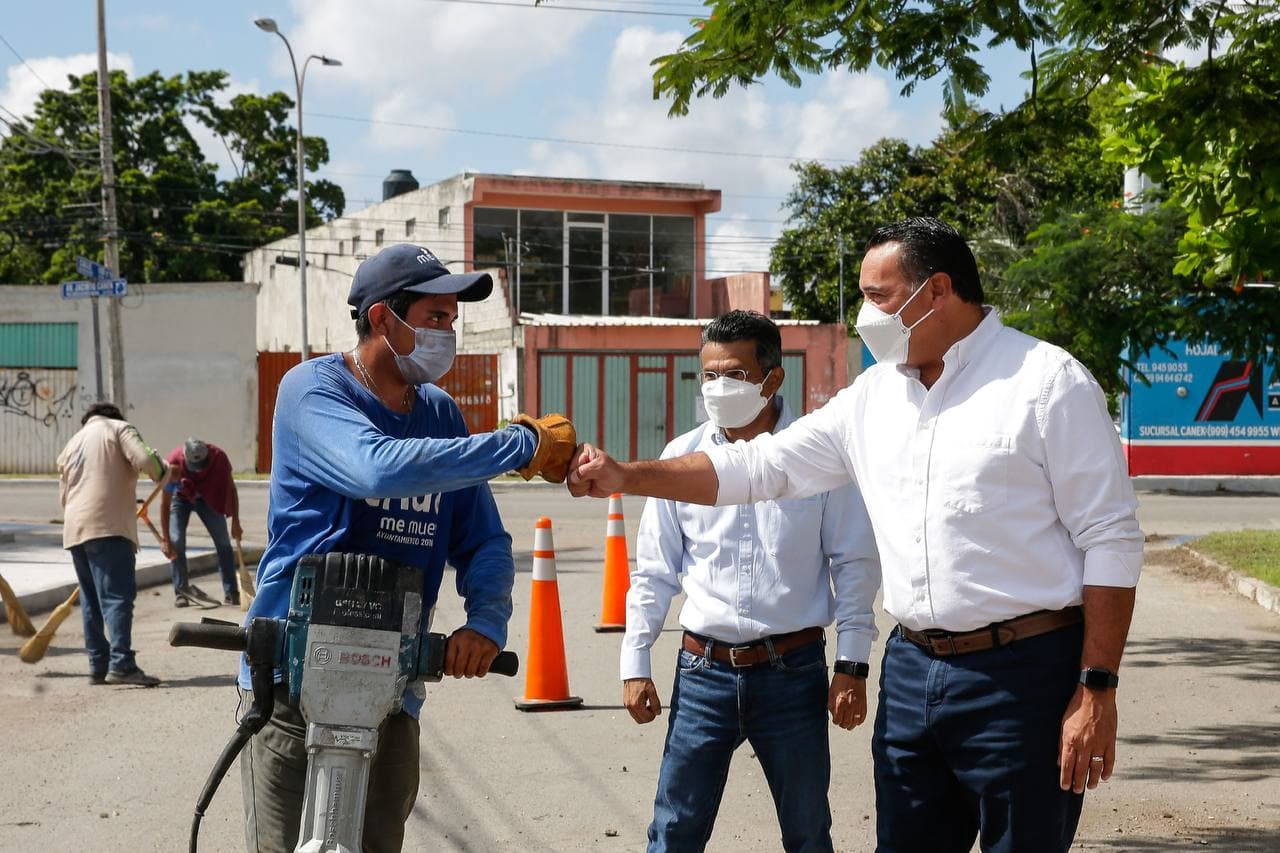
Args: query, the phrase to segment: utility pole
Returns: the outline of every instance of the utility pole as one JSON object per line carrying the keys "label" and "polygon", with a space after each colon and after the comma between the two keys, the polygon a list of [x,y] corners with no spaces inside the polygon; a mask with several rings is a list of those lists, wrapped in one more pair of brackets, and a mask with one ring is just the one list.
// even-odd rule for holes
{"label": "utility pole", "polygon": [[[117,275],[121,274],[117,236],[117,218],[115,197],[110,90],[107,61],[104,0],[97,0],[98,101],[99,105],[101,169],[102,173],[102,202],[105,232],[104,265]],[[115,404],[128,416],[128,408],[125,381],[122,321],[120,299],[111,297],[107,303],[111,364],[111,395]],[[95,297],[95,320],[97,298]]]}
{"label": "utility pole", "polygon": [[837,236],[837,242],[839,255],[838,262],[838,287],[839,323],[846,323],[844,293],[844,249],[843,234]]}

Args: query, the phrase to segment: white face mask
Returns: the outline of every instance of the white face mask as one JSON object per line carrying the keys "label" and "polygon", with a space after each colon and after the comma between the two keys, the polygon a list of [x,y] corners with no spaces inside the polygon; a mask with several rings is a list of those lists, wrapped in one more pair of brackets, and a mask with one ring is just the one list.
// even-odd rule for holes
{"label": "white face mask", "polygon": [[901,319],[901,313],[924,288],[927,281],[922,282],[898,311],[891,315],[885,313],[864,299],[855,322],[855,330],[878,363],[899,365],[904,363],[908,357],[910,332],[934,312],[932,308],[908,328]]}
{"label": "white face mask", "polygon": [[403,356],[395,352],[388,339],[384,335],[384,340],[391,352],[404,380],[412,385],[435,382],[449,371],[455,358],[456,348],[456,333],[451,330],[420,329],[411,326],[392,312],[392,316],[412,330],[415,337],[414,348],[409,355]]}
{"label": "white face mask", "polygon": [[714,426],[721,429],[733,429],[745,426],[756,418],[770,399],[762,394],[763,383],[757,384],[726,377],[720,377],[702,385],[702,399],[709,418]]}

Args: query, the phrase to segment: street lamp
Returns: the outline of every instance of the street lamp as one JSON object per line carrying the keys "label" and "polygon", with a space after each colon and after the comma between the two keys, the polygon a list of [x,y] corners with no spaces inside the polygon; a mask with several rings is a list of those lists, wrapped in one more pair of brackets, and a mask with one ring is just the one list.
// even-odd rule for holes
{"label": "street lamp", "polygon": [[299,250],[299,272],[302,328],[301,349],[301,361],[308,360],[310,353],[308,338],[306,271],[307,266],[305,236],[306,227],[305,170],[303,136],[303,89],[307,67],[313,58],[328,66],[338,66],[342,64],[339,60],[321,55],[308,55],[300,73],[289,41],[279,30],[276,21],[270,18],[254,19],[254,23],[261,31],[278,35],[285,44],[288,51],[296,86],[297,122],[296,156],[297,162],[297,207]]}

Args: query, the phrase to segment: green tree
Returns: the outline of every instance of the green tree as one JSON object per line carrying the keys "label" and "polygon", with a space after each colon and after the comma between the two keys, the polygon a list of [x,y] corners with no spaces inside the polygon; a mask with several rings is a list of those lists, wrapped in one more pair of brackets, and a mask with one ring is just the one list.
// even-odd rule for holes
{"label": "green tree", "polygon": [[863,245],[877,226],[913,215],[933,215],[951,223],[967,236],[992,295],[998,299],[1005,268],[1026,253],[1028,235],[1046,219],[1091,205],[1118,203],[1122,184],[1117,166],[1103,162],[1097,134],[1087,123],[1084,132],[1066,137],[1002,116],[966,109],[928,146],[912,148],[903,140],[883,139],[866,149],[855,164],[833,169],[813,162],[794,165],[797,181],[785,203],[790,218],[772,252],[772,267],[781,277],[783,289],[798,317],[832,322],[838,319],[839,247],[843,240],[846,322],[852,322],[859,299],[856,286]]}
{"label": "green tree", "polygon": [[[132,281],[201,281],[238,279],[243,251],[296,231],[295,202],[290,199],[295,165],[294,130],[286,125],[293,102],[282,93],[237,96],[224,106],[218,101],[228,82],[225,71],[209,71],[166,77],[156,72],[131,80],[121,71],[110,72],[121,269],[116,271]],[[70,91],[46,90],[40,96],[31,119],[12,122],[0,148],[0,280],[16,282],[54,282],[75,276],[76,255],[100,258],[105,225],[102,218],[96,74],[70,77]],[[220,180],[215,165],[207,161],[192,133],[200,126],[219,136],[237,162],[236,175]],[[309,183],[309,218],[314,222],[341,214],[345,202],[340,188],[327,181]],[[304,144],[308,170],[314,170],[329,159],[325,140],[308,136]]]}
{"label": "green tree", "polygon": [[[896,74],[907,94],[922,80],[943,76],[946,109],[952,116],[966,108],[966,97],[985,94],[991,80],[980,59],[983,49],[1009,43],[1026,54],[1029,89],[1025,101],[993,124],[1060,127],[1101,92],[1115,85],[1124,99],[1108,126],[1108,150],[1120,163],[1140,167],[1164,185],[1169,197],[1186,212],[1185,228],[1177,242],[1176,273],[1204,283],[1218,297],[1231,299],[1231,286],[1249,278],[1280,278],[1280,113],[1280,62],[1280,19],[1271,0],[1243,0],[1158,4],[1116,0],[931,0],[908,4],[891,0],[710,0],[708,16],[694,20],[694,30],[676,52],[655,59],[654,95],[671,97],[673,114],[686,113],[694,97],[724,95],[733,85],[747,86],[770,74],[798,87],[806,74],[832,69],[864,70],[877,66]],[[1274,300],[1253,297],[1237,306],[1250,320],[1248,326],[1269,325],[1273,330],[1280,291]],[[1175,47],[1209,51],[1210,59],[1193,68],[1174,66],[1161,58]],[[1242,328],[1221,328],[1214,333],[1225,345],[1256,345],[1241,338]]]}

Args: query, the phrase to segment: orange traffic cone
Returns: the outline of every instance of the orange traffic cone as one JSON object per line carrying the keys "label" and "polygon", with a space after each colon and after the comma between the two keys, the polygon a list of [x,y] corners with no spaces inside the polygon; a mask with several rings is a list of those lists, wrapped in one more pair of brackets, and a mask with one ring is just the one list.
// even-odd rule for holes
{"label": "orange traffic cone", "polygon": [[566,709],[582,706],[583,699],[569,694],[551,520],[543,516],[536,521],[534,544],[528,651],[525,660],[526,683],[524,696],[515,700],[516,708],[523,711]]}
{"label": "orange traffic cone", "polygon": [[626,596],[629,589],[629,564],[621,494],[615,493],[609,499],[605,549],[604,573],[600,622],[595,627],[595,632],[620,632],[626,629]]}

